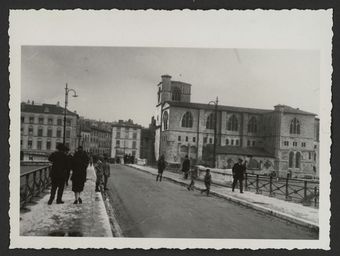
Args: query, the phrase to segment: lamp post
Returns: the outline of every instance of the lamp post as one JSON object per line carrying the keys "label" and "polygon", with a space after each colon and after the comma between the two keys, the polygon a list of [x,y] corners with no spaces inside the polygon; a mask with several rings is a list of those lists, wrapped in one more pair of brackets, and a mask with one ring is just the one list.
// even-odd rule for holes
{"label": "lamp post", "polygon": [[211,101],[207,104],[213,104],[215,105],[214,112],[214,139],[213,156],[213,163],[212,167],[215,168],[216,166],[216,154],[217,138],[217,112],[218,102],[218,98],[217,96],[215,101]]}
{"label": "lamp post", "polygon": [[69,92],[73,92],[73,97],[78,97],[78,96],[75,90],[73,89],[68,88],[68,84],[66,82],[65,93],[65,101],[64,114],[64,118],[63,135],[63,143],[65,146],[66,136],[66,122],[67,110],[68,100],[68,96]]}

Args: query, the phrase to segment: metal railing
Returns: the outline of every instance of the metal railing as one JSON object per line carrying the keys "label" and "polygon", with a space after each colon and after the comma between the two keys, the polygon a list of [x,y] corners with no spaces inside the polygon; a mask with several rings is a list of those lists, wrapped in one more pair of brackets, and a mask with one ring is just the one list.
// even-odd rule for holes
{"label": "metal railing", "polygon": [[309,206],[313,205],[315,207],[319,206],[319,181],[300,179],[291,179],[287,174],[287,178],[276,178],[271,176],[267,176],[250,174],[246,173],[244,182],[245,190],[249,191],[253,191],[258,194],[264,194],[268,196],[295,202],[300,203],[304,205]]}
{"label": "metal railing", "polygon": [[[243,185],[245,190],[255,192],[256,194],[260,194],[280,199],[297,203],[301,203],[306,206],[313,206],[317,208],[319,207],[319,182],[314,180],[297,179],[293,179],[288,177],[288,174],[286,178],[277,178],[272,176],[258,175],[254,174],[246,173],[244,177]],[[232,174],[225,173],[221,172],[216,172],[212,170],[211,172],[212,178],[212,183],[218,185],[222,186],[231,187],[232,185],[233,178]],[[204,179],[205,170],[199,168],[198,177],[201,181]]]}
{"label": "metal railing", "polygon": [[33,198],[37,196],[50,186],[51,182],[50,177],[51,165],[47,165],[47,166],[37,168],[37,169],[30,171],[20,175],[20,208],[24,208],[28,202],[31,202]]}

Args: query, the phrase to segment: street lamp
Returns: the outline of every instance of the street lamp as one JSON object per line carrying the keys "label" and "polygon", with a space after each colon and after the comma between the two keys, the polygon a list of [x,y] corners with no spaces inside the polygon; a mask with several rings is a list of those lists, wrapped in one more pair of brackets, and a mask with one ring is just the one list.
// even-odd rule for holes
{"label": "street lamp", "polygon": [[216,166],[216,153],[217,137],[217,112],[218,102],[218,98],[217,96],[215,101],[210,101],[208,104],[208,105],[213,104],[215,105],[214,116],[214,139],[213,156],[213,163],[212,167],[215,168]]}
{"label": "street lamp", "polygon": [[64,114],[64,118],[63,135],[63,143],[65,147],[66,135],[66,122],[67,110],[68,100],[68,96],[69,92],[73,92],[73,97],[78,97],[78,96],[75,90],[73,89],[69,89],[67,84],[66,82],[65,93],[65,103]]}

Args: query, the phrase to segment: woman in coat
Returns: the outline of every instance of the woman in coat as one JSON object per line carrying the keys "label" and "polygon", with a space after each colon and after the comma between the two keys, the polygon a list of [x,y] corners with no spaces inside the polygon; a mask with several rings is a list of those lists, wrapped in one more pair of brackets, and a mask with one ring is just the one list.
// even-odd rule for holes
{"label": "woman in coat", "polygon": [[75,199],[74,204],[80,204],[82,203],[82,199],[80,198],[80,194],[83,190],[84,188],[84,184],[86,180],[87,169],[89,162],[89,158],[86,153],[81,146],[78,146],[78,151],[74,154],[72,164],[72,174],[71,178],[72,182],[72,191],[73,191],[75,195]]}

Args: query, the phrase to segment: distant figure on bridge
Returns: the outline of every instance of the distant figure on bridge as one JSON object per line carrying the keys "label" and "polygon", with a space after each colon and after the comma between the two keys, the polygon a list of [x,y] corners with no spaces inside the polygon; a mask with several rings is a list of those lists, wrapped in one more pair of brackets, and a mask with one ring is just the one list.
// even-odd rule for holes
{"label": "distant figure on bridge", "polygon": [[240,194],[241,193],[243,193],[243,183],[244,175],[246,171],[246,167],[245,162],[243,165],[243,160],[239,158],[238,163],[234,164],[234,165],[232,169],[233,176],[232,191],[234,192],[235,187],[238,181],[239,181]]}
{"label": "distant figure on bridge", "polygon": [[52,164],[52,168],[50,174],[51,182],[52,184],[50,197],[48,203],[50,205],[51,205],[55,197],[55,195],[58,188],[56,204],[63,204],[62,198],[66,177],[67,179],[67,157],[65,153],[65,147],[62,143],[58,143],[56,147],[57,151],[52,153],[49,157],[48,160],[53,163]]}
{"label": "distant figure on bridge", "polygon": [[79,146],[77,151],[75,153],[72,160],[72,178],[71,176],[72,184],[72,191],[74,192],[75,198],[74,204],[81,204],[82,202],[80,195],[84,188],[84,184],[86,181],[87,168],[90,160],[86,152],[84,151],[82,146]]}
{"label": "distant figure on bridge", "polygon": [[97,178],[96,181],[96,187],[95,191],[98,192],[104,191],[103,190],[103,177],[104,175],[103,164],[100,158],[101,157],[96,157],[98,158],[93,161],[95,162],[94,166],[96,173]]}
{"label": "distant figure on bridge", "polygon": [[211,183],[211,178],[210,169],[207,169],[206,172],[204,179],[204,182],[206,189],[202,190],[201,193],[201,194],[205,192],[206,192],[207,196],[209,196]]}
{"label": "distant figure on bridge", "polygon": [[188,179],[188,176],[190,168],[190,161],[188,157],[188,155],[186,155],[184,160],[182,164],[182,171],[184,174],[184,179]]}
{"label": "distant figure on bridge", "polygon": [[165,158],[164,155],[161,155],[158,161],[158,174],[156,178],[156,181],[158,181],[158,178],[161,183],[162,179],[163,172],[166,166]]}
{"label": "distant figure on bridge", "polygon": [[109,164],[107,155],[104,155],[103,167],[104,181],[104,190],[108,190],[107,185],[108,180],[110,176],[110,164]]}
{"label": "distant figure on bridge", "polygon": [[196,181],[198,174],[198,167],[196,167],[192,169],[191,170],[190,172],[191,182],[187,188],[189,190],[187,191],[194,190],[195,179]]}

